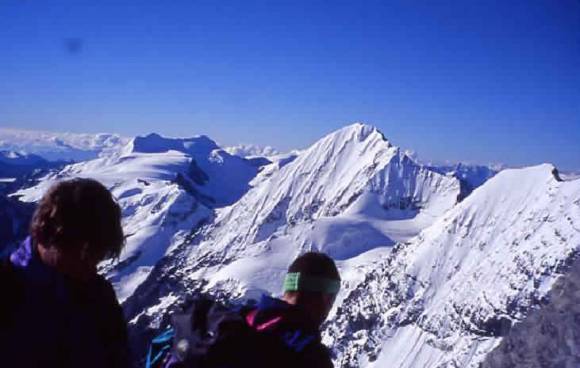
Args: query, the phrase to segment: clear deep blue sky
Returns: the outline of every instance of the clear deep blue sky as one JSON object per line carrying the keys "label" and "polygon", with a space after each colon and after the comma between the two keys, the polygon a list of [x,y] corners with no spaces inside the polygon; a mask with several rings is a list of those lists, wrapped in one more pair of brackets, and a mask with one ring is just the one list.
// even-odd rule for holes
{"label": "clear deep blue sky", "polygon": [[553,162],[566,169],[580,169],[580,0],[422,1],[333,1],[113,0],[0,0],[0,126],[75,132],[116,132],[127,136],[155,131],[170,136],[208,135],[224,144],[245,143],[270,144],[282,150],[304,147],[326,133],[356,120],[377,125],[394,144],[417,151],[422,159],[502,162],[513,165]]}

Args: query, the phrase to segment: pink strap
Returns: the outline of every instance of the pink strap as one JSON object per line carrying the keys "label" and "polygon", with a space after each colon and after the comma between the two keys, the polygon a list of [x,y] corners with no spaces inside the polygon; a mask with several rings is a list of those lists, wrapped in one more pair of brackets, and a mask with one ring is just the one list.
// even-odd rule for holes
{"label": "pink strap", "polygon": [[257,310],[254,310],[249,313],[248,313],[246,317],[246,321],[248,324],[248,325],[253,327],[255,318],[257,314]]}
{"label": "pink strap", "polygon": [[255,318],[257,314],[257,310],[255,310],[247,314],[246,319],[247,323],[258,331],[262,331],[265,330],[279,322],[282,318],[283,317],[277,317],[273,319],[263,323],[257,326],[254,326]]}

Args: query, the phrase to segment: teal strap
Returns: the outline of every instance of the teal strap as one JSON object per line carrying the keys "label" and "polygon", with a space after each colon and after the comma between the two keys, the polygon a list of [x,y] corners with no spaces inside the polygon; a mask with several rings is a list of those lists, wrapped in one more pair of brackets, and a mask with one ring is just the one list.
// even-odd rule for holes
{"label": "teal strap", "polygon": [[333,279],[306,275],[299,273],[288,273],[284,281],[284,292],[301,291],[305,291],[318,292],[330,294],[337,294],[340,289],[340,281]]}

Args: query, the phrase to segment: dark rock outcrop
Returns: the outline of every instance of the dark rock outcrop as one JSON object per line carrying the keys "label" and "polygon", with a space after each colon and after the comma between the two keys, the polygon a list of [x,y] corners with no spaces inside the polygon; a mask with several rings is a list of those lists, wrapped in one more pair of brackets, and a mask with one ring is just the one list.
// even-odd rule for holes
{"label": "dark rock outcrop", "polygon": [[569,273],[557,281],[548,296],[546,303],[531,312],[524,321],[514,326],[508,336],[503,339],[499,346],[490,353],[482,365],[482,368],[536,368],[553,367],[572,368],[580,367],[580,258],[577,258],[572,265]]}

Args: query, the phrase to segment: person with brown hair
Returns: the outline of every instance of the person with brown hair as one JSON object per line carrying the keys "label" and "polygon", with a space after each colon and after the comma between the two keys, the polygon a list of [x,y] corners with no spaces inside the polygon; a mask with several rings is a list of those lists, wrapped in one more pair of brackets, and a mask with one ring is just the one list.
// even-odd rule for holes
{"label": "person with brown hair", "polygon": [[121,211],[111,194],[103,185],[93,179],[74,179],[60,182],[51,187],[40,201],[31,222],[30,237],[0,265],[0,292],[3,296],[0,308],[0,360],[9,367],[130,367],[126,324],[119,304],[110,283],[97,273],[97,265],[105,259],[118,256],[124,245],[124,237],[121,225]]}

